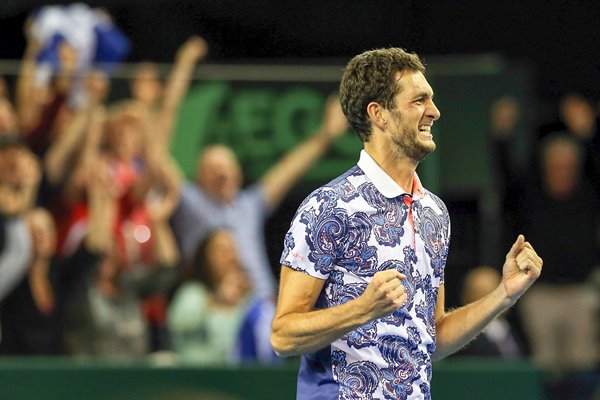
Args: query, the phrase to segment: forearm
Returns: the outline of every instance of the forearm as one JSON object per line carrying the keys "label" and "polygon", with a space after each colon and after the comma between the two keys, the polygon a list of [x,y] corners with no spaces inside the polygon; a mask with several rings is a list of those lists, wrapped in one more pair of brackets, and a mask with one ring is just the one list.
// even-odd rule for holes
{"label": "forearm", "polygon": [[29,283],[34,301],[39,311],[43,313],[50,313],[54,307],[54,296],[49,278],[50,258],[36,256],[30,268],[29,275]]}
{"label": "forearm", "polygon": [[197,60],[186,56],[179,56],[173,70],[168,79],[165,91],[164,101],[159,114],[157,124],[160,128],[160,136],[162,140],[162,144],[168,148],[173,131],[174,123],[178,107],[189,87],[194,70],[196,66]]}
{"label": "forearm", "polygon": [[163,105],[163,109],[170,113],[174,113],[187,90],[191,81],[191,78],[196,65],[196,60],[190,60],[181,56],[177,61],[177,62],[170,76],[169,77],[165,91],[165,97]]}
{"label": "forearm", "polygon": [[502,284],[498,288],[486,296],[477,301],[455,310],[447,313],[436,321],[436,351],[433,355],[433,359],[441,359],[457,351],[473,339],[500,313],[513,305],[513,301],[507,295]]}
{"label": "forearm", "polygon": [[367,323],[370,319],[363,307],[359,307],[358,300],[353,300],[339,306],[313,311],[306,313],[291,313],[274,319],[272,326],[271,344],[278,355],[283,356],[289,356],[314,352],[327,346],[347,333]]}
{"label": "forearm", "polygon": [[262,183],[265,193],[265,197],[272,207],[277,206],[289,190],[314,163],[325,154],[332,139],[327,135],[319,131],[291,152],[286,155],[272,168],[267,173],[262,179]]}
{"label": "forearm", "polygon": [[170,227],[163,221],[154,221],[153,225],[156,241],[155,241],[157,260],[160,264],[172,266],[176,265],[179,261],[179,253],[176,241]]}
{"label": "forearm", "polygon": [[48,178],[51,182],[56,184],[62,180],[65,174],[67,166],[83,142],[85,129],[88,122],[89,110],[85,109],[78,112],[73,120],[67,128],[50,147],[45,157],[44,162],[45,168]]}
{"label": "forearm", "polygon": [[80,165],[86,175],[93,174],[101,157],[101,146],[105,125],[105,117],[104,110],[100,108],[96,110],[92,111],[87,128],[87,133],[84,133],[81,155],[79,159]]}
{"label": "forearm", "polygon": [[21,200],[25,207],[25,209],[30,209],[34,207],[36,203],[39,185],[39,182],[28,182],[21,185]]}
{"label": "forearm", "polygon": [[88,188],[88,201],[90,211],[89,220],[89,226],[88,233],[85,239],[85,244],[88,250],[95,253],[102,254],[108,253],[113,241],[112,232],[112,227],[116,213],[116,204],[114,199],[109,196],[103,188]]}
{"label": "forearm", "polygon": [[37,123],[40,112],[40,105],[36,98],[35,75],[37,70],[35,57],[38,50],[33,45],[29,44],[24,55],[22,60],[16,85],[15,98],[15,103],[20,125],[20,129],[23,134],[28,134]]}

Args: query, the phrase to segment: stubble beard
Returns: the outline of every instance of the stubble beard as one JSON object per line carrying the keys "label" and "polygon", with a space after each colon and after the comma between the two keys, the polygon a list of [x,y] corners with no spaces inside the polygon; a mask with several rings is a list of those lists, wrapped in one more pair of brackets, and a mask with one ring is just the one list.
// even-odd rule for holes
{"label": "stubble beard", "polygon": [[392,115],[396,120],[396,125],[403,130],[392,136],[392,142],[394,146],[394,151],[399,158],[408,158],[418,163],[422,161],[427,155],[436,149],[436,144],[432,139],[425,143],[419,140],[420,133],[417,128],[412,128],[405,126],[399,113],[393,111]]}

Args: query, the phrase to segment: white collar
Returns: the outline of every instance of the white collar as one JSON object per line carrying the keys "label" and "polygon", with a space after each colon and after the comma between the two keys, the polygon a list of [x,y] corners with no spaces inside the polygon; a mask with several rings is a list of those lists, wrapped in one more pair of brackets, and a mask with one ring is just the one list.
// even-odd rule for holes
{"label": "white collar", "polygon": [[[387,198],[394,198],[403,195],[410,195],[412,194],[407,192],[390,177],[373,159],[364,149],[361,151],[359,160],[357,164],[358,165],[380,193]],[[412,195],[417,199],[424,197],[424,190],[417,174],[415,173],[413,181]]]}

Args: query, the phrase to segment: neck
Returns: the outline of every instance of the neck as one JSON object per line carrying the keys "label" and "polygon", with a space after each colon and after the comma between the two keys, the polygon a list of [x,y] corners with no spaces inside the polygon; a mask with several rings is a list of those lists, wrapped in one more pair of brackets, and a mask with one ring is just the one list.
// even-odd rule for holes
{"label": "neck", "polygon": [[404,155],[394,151],[389,144],[383,145],[371,141],[364,143],[364,149],[383,170],[407,193],[412,193],[414,175],[419,162],[412,159]]}

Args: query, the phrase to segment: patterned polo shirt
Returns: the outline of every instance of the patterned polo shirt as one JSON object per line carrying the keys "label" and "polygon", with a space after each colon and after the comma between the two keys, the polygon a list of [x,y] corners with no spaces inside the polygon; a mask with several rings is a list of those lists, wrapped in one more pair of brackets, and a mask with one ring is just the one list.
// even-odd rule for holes
{"label": "patterned polo shirt", "polygon": [[431,355],[435,350],[435,325],[434,316],[439,286],[443,283],[450,236],[450,219],[445,205],[439,198],[423,188],[417,175],[414,176],[412,194],[408,194],[387,175],[363,149],[358,164],[328,184],[314,191],[300,206],[285,237],[284,250],[281,259],[282,265],[326,281],[316,304],[316,308],[327,308],[343,304],[361,295],[376,272],[393,268],[407,276],[403,282],[409,299],[401,307],[388,316],[377,319],[350,332],[320,351],[302,356],[297,389],[297,399],[430,399]]}

